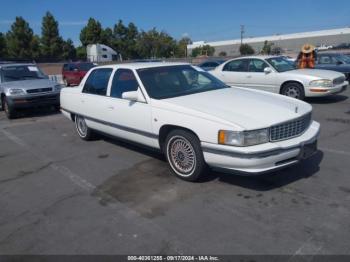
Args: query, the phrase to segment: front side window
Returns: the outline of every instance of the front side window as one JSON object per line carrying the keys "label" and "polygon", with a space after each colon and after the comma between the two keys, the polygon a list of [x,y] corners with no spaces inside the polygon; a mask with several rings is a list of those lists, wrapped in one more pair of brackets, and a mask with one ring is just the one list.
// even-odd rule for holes
{"label": "front side window", "polygon": [[206,72],[198,71],[188,65],[183,65],[179,66],[169,66],[141,69],[137,70],[139,76],[149,96],[155,99],[163,99],[182,96],[197,93],[211,91],[225,88],[229,88],[228,86],[213,76]]}
{"label": "front side window", "polygon": [[89,76],[84,85],[83,92],[84,93],[99,95],[106,95],[108,84],[109,79],[112,72],[112,68],[102,68],[100,69],[96,69],[91,72]]}
{"label": "front side window", "polygon": [[264,69],[267,67],[269,67],[267,63],[266,64],[263,60],[257,59],[250,59],[250,60],[248,64],[248,71],[251,72],[264,72]]}
{"label": "front side window", "polygon": [[127,69],[118,69],[114,75],[112,83],[110,96],[113,97],[118,98],[122,98],[122,95],[124,92],[137,91],[139,86],[134,74],[131,70]]}
{"label": "front side window", "polygon": [[296,69],[296,67],[294,63],[282,57],[272,57],[274,58],[269,58],[265,60],[271,65],[279,72],[284,72],[294,70]]}
{"label": "front side window", "polygon": [[246,59],[240,59],[238,60],[234,60],[230,62],[229,62],[224,66],[223,71],[243,72],[247,72],[247,64],[248,60]]}
{"label": "front side window", "polygon": [[1,69],[2,73],[2,82],[19,81],[35,79],[44,79],[48,77],[36,66],[34,65],[23,65],[17,66],[6,66]]}

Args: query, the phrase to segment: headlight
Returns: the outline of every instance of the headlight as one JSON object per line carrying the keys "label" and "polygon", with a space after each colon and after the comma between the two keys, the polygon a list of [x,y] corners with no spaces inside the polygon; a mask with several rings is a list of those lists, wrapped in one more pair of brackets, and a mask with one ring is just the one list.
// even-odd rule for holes
{"label": "headlight", "polygon": [[333,85],[332,81],[327,79],[322,79],[320,80],[315,80],[310,82],[309,85],[313,87],[332,87]]}
{"label": "headlight", "polygon": [[267,143],[269,140],[269,130],[267,129],[259,129],[261,130],[243,131],[239,132],[235,131],[220,130],[218,136],[218,143],[220,144],[238,146],[249,146],[258,144]]}
{"label": "headlight", "polygon": [[25,94],[25,93],[23,89],[15,88],[10,88],[12,89],[8,89],[8,93],[11,95],[21,95]]}

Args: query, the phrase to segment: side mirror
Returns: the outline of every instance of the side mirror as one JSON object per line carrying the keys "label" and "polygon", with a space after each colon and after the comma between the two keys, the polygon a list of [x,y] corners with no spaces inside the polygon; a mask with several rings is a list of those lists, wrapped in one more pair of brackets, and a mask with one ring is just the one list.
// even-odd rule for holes
{"label": "side mirror", "polygon": [[122,94],[122,98],[133,102],[141,102],[145,103],[146,101],[144,97],[139,88],[137,89],[139,90],[135,91],[123,92]]}
{"label": "side mirror", "polygon": [[79,71],[78,68],[74,68],[73,70],[74,72],[78,72]]}
{"label": "side mirror", "polygon": [[269,67],[265,67],[264,69],[264,73],[267,74],[271,73],[272,71],[273,70]]}
{"label": "side mirror", "polygon": [[340,65],[344,63],[342,61],[338,61],[337,60],[336,65]]}

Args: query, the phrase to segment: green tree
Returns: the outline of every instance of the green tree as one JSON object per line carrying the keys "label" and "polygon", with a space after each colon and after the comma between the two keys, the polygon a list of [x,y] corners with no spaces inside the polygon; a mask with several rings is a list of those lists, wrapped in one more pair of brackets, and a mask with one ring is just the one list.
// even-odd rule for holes
{"label": "green tree", "polygon": [[139,36],[137,43],[137,48],[139,55],[143,58],[167,58],[175,55],[176,41],[172,37],[165,32],[159,32],[154,28],[146,32],[142,31]]}
{"label": "green tree", "polygon": [[264,42],[264,45],[261,51],[262,54],[269,55],[271,54],[272,46],[275,44],[273,43],[269,43],[266,39]]}
{"label": "green tree", "polygon": [[11,30],[6,34],[7,44],[8,56],[11,58],[28,59],[32,59],[35,54],[33,56],[33,50],[32,52],[33,45],[37,45],[33,35],[33,30],[29,26],[28,22],[27,22],[21,17],[16,17],[15,22],[11,26]]}
{"label": "green tree", "polygon": [[100,43],[103,44],[108,45],[106,46],[112,47],[113,45],[113,30],[111,28],[107,27],[108,28],[102,29],[101,34],[101,39]]}
{"label": "green tree", "polygon": [[203,56],[213,56],[215,52],[215,48],[209,45],[202,45],[204,46],[197,47],[192,50],[192,57]]}
{"label": "green tree", "polygon": [[138,58],[139,56],[138,52],[137,51],[137,45],[136,43],[138,39],[139,35],[138,29],[134,23],[129,23],[127,27],[124,25],[122,20],[119,20],[117,24],[115,24],[113,31],[113,43],[112,47],[119,53],[122,55],[123,59],[129,59]]}
{"label": "green tree", "polygon": [[225,57],[226,55],[227,57],[227,53],[225,51],[221,51],[219,54],[219,56]]}
{"label": "green tree", "polygon": [[87,56],[86,49],[86,47],[82,46],[80,46],[76,48],[76,58],[80,60],[86,60]]}
{"label": "green tree", "polygon": [[74,60],[76,57],[76,50],[71,39],[67,39],[67,41],[64,41],[62,47],[62,55],[61,57],[65,60]]}
{"label": "green tree", "polygon": [[42,20],[42,24],[41,49],[41,54],[44,58],[53,59],[57,59],[61,58],[63,43],[63,41],[59,34],[58,23],[50,12],[47,12],[45,16],[44,16]]}
{"label": "green tree", "polygon": [[139,34],[139,33],[138,29],[134,23],[129,23],[127,29],[126,40],[125,38],[127,45],[126,51],[127,55],[127,58],[133,59],[135,58],[139,58],[139,56],[137,50],[137,41]]}
{"label": "green tree", "polygon": [[100,22],[92,18],[89,18],[87,25],[81,30],[80,35],[80,40],[83,46],[85,47],[89,44],[94,44],[101,43],[102,37],[102,28]]}
{"label": "green tree", "polygon": [[248,44],[241,44],[240,48],[239,50],[241,55],[251,55],[255,53],[255,50]]}
{"label": "green tree", "polygon": [[0,32],[0,58],[4,58],[7,57],[6,39],[3,33]]}
{"label": "green tree", "polygon": [[177,43],[176,49],[175,52],[175,56],[178,57],[186,57],[188,55],[187,52],[187,45],[191,44],[192,42],[190,38],[188,37],[182,37]]}
{"label": "green tree", "polygon": [[34,60],[41,58],[42,54],[41,56],[40,40],[41,40],[39,36],[38,35],[34,35],[32,39],[31,44],[32,59],[36,59]]}

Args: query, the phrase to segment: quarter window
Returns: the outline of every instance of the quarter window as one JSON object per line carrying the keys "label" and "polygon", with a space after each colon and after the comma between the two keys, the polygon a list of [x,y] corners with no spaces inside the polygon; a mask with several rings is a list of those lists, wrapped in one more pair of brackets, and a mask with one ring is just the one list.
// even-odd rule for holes
{"label": "quarter window", "polygon": [[234,60],[228,63],[224,66],[223,71],[227,71],[242,72],[247,72],[247,64],[248,60],[246,59],[241,59],[239,60]]}
{"label": "quarter window", "polygon": [[93,70],[86,81],[83,89],[83,93],[86,93],[98,95],[106,95],[108,83],[112,70],[111,68],[103,68],[101,69],[97,69]]}
{"label": "quarter window", "polygon": [[124,92],[137,91],[139,86],[134,74],[131,70],[127,69],[118,69],[114,75],[110,95],[111,97],[122,98],[122,95]]}

